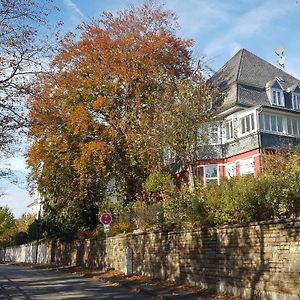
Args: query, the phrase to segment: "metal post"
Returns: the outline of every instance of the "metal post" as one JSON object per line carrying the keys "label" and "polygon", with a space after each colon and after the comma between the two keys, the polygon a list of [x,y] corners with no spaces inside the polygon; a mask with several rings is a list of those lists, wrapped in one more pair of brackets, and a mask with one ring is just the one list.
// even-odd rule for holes
{"label": "metal post", "polygon": [[38,215],[37,233],[36,248],[35,264],[37,264],[38,258],[38,249],[39,245],[40,231],[40,222],[41,210],[39,210]]}

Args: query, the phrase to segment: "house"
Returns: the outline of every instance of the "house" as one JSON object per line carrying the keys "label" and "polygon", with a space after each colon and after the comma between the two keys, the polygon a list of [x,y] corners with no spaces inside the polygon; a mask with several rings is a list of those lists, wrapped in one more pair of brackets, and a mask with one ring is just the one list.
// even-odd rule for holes
{"label": "house", "polygon": [[27,206],[28,210],[28,214],[33,215],[34,215],[36,219],[40,217],[42,215],[43,211],[43,202],[38,192],[35,192],[35,197],[34,201]]}
{"label": "house", "polygon": [[[224,94],[224,100],[215,122],[210,125],[210,143],[196,152],[193,167],[194,176],[206,184],[210,182],[219,182],[224,178],[247,174],[258,174],[261,170],[261,156],[264,151],[276,150],[289,145],[296,145],[300,143],[300,81],[296,78],[246,50],[242,49],[237,53],[209,80],[213,86],[218,86]],[[188,177],[187,171],[176,173],[176,178]]]}

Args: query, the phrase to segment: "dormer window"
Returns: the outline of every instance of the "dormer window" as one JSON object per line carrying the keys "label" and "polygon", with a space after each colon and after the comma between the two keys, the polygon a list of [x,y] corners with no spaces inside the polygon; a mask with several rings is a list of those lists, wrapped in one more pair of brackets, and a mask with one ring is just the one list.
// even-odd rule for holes
{"label": "dormer window", "polygon": [[278,79],[280,78],[276,78],[266,83],[266,90],[268,98],[271,104],[271,105],[284,107],[285,106],[284,89],[281,83],[283,80]]}
{"label": "dormer window", "polygon": [[278,89],[279,90],[275,89],[272,89],[272,104],[278,106],[284,106],[284,100],[283,91]]}
{"label": "dormer window", "polygon": [[292,93],[292,99],[293,109],[296,110],[300,110],[300,94],[298,93]]}

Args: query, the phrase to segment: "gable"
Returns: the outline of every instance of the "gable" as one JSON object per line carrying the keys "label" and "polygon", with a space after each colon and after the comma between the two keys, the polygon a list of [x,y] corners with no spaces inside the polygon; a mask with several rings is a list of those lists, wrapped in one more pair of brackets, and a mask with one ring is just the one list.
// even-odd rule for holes
{"label": "gable", "polygon": [[276,79],[275,81],[272,85],[271,88],[278,89],[282,90],[282,87]]}
{"label": "gable", "polygon": [[300,88],[297,84],[297,86],[294,91],[296,93],[300,93]]}

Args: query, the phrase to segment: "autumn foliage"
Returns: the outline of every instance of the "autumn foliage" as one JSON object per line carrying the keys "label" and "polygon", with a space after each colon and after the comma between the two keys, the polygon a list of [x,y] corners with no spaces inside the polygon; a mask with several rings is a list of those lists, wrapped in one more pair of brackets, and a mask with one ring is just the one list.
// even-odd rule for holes
{"label": "autumn foliage", "polygon": [[[105,13],[99,18],[79,26],[79,36],[68,34],[61,43],[60,51],[52,62],[51,74],[41,76],[35,86],[36,94],[28,102],[30,113],[32,146],[28,154],[28,163],[32,170],[31,181],[37,185],[46,202],[46,218],[61,228],[90,228],[95,226],[98,204],[104,199],[107,182],[112,178],[116,179],[118,191],[129,201],[135,197],[152,168],[160,168],[162,164],[161,153],[162,149],[171,143],[171,129],[175,121],[174,114],[181,112],[184,105],[196,95],[198,100],[193,102],[200,108],[193,108],[194,113],[203,112],[207,99],[211,99],[210,90],[203,82],[203,78],[192,69],[191,62],[191,40],[186,40],[176,36],[176,16],[151,1],[138,8],[133,7],[115,14]],[[205,97],[198,97],[200,84]]]}

